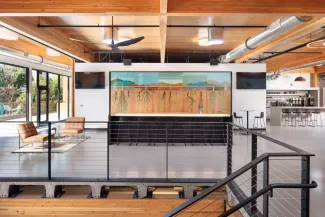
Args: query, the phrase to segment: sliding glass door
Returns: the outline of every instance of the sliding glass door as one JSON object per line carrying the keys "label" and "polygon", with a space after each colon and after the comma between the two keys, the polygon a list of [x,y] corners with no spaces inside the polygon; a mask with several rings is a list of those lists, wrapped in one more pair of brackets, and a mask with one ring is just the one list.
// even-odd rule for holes
{"label": "sliding glass door", "polygon": [[37,121],[40,125],[41,124],[48,121],[49,119],[49,93],[48,89],[49,77],[47,72],[38,72],[37,75]]}
{"label": "sliding glass door", "polygon": [[27,107],[28,103],[28,69],[22,67],[1,63],[0,64],[0,120],[24,121],[28,120],[28,111]]}
{"label": "sliding glass door", "polygon": [[68,76],[59,75],[52,73],[33,70],[32,77],[33,75],[32,84],[32,120],[37,122],[41,124],[48,121],[57,121],[66,119],[69,115],[69,80],[70,80]]}

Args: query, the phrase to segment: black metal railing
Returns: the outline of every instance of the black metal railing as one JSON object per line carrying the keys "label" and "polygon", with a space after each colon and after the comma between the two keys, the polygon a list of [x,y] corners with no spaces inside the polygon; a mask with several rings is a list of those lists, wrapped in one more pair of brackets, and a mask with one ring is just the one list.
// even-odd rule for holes
{"label": "black metal railing", "polygon": [[[315,182],[310,183],[310,157],[314,155],[300,149],[253,131],[245,129],[236,125],[228,124],[231,126],[251,134],[251,145],[250,149],[251,161],[230,174],[224,179],[178,207],[164,215],[165,217],[174,216],[228,216],[232,215],[237,216],[285,216],[309,216],[309,189],[317,187]],[[220,199],[212,195],[217,192],[225,188],[228,195],[226,203],[231,207],[227,210],[224,205],[219,203]],[[273,153],[267,153],[264,146],[268,146],[268,143],[281,147],[281,152],[272,150]],[[228,158],[236,159],[233,148],[228,153]],[[234,169],[234,160],[228,162],[228,169]],[[258,142],[264,143],[259,149]],[[244,136],[238,136],[240,140]],[[234,142],[234,140],[228,140],[228,142]],[[234,147],[232,143],[231,145],[227,147]]]}
{"label": "black metal railing", "polygon": [[[161,182],[186,182],[217,183],[165,215],[165,216],[192,215],[207,216],[212,213],[222,215],[226,211],[246,213],[250,216],[309,216],[309,187],[315,187],[315,183],[310,184],[310,158],[314,155],[288,144],[275,139],[230,123],[218,122],[137,122],[131,121],[85,122],[85,130],[77,135],[61,135],[60,130],[65,128],[66,121],[48,122],[38,127],[39,133],[50,138],[43,143],[30,144],[20,137],[17,130],[17,125],[25,122],[15,121],[0,122],[0,181],[16,180],[45,181],[53,181],[140,182],[148,181]],[[221,198],[214,195],[224,189],[227,195],[226,203],[219,203]],[[242,132],[249,135],[234,134],[234,128]],[[280,188],[287,185],[291,188]]]}
{"label": "black metal railing", "polygon": [[[227,123],[193,122],[136,122],[132,121],[106,122],[85,122],[85,132],[78,135],[60,135],[60,130],[65,128],[66,121],[48,122],[39,127],[38,131],[42,134],[46,134],[50,139],[43,144],[26,144],[19,136],[16,126],[22,122],[0,122],[0,128],[4,129],[0,135],[0,143],[3,147],[0,151],[0,179],[24,179],[70,181],[143,181],[148,180],[152,181],[171,182],[180,181],[189,182],[193,181],[214,183],[227,176],[227,154],[228,140],[231,136],[226,134],[233,132],[227,130]],[[203,172],[200,167],[208,169]]]}

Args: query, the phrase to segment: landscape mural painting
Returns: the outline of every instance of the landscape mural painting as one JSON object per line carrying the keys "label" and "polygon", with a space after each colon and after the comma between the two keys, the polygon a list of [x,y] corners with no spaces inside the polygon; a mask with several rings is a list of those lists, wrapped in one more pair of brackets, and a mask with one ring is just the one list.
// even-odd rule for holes
{"label": "landscape mural painting", "polygon": [[171,113],[194,114],[199,114],[201,109],[203,114],[231,114],[231,72],[111,72],[110,77],[110,82],[111,94],[110,98],[111,114],[122,113]]}

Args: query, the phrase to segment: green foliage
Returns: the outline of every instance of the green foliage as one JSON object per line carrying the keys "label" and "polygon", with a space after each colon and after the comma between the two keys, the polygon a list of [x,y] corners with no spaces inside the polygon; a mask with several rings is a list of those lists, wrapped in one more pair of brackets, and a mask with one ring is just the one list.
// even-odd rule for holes
{"label": "green foliage", "polygon": [[[19,105],[25,106],[26,102],[26,70],[23,68],[8,65],[0,64],[0,104],[7,105],[11,107],[16,107]],[[63,91],[63,79],[61,76],[60,83],[60,97],[58,97],[58,76],[54,76],[49,78],[48,90],[49,92],[49,100],[55,103],[59,102],[63,97],[62,93]],[[36,79],[35,81],[33,77],[32,88],[32,102],[36,102],[37,92]],[[45,86],[46,84],[46,79],[39,75],[39,84]],[[41,100],[46,100],[46,95],[44,91],[41,95]]]}

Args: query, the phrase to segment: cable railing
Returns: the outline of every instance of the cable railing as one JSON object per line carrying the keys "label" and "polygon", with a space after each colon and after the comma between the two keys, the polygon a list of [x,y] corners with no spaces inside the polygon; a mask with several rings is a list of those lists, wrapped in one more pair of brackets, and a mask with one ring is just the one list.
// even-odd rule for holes
{"label": "cable railing", "polygon": [[[164,217],[177,216],[257,216],[262,216],[266,217],[271,216],[279,217],[296,216],[309,216],[309,189],[318,187],[315,182],[310,182],[310,157],[314,155],[300,149],[253,131],[242,128],[236,125],[236,128],[251,134],[250,161],[245,165],[239,168],[224,179],[204,191],[200,194],[184,203],[178,207],[164,215]],[[258,147],[258,140],[271,143],[281,147],[282,152],[277,152],[265,153],[265,147]],[[215,205],[221,201],[217,198],[213,198],[213,194],[225,188],[228,196],[224,204]],[[236,144],[231,144],[232,149],[235,150]],[[228,164],[230,165],[233,170],[233,164]],[[234,126],[232,123],[228,125]],[[232,163],[236,162],[233,159]]]}
{"label": "cable railing", "polygon": [[113,122],[90,121],[82,122],[74,121],[73,124],[85,124],[82,132],[75,134],[63,134],[69,121],[62,121],[41,123],[37,128],[38,134],[48,137],[45,142],[37,141],[30,143],[21,137],[18,132],[17,126],[28,122],[11,122],[0,122],[0,180],[19,179],[24,179],[70,181],[130,181],[189,182],[197,181],[214,183],[227,176],[227,140],[228,136],[227,123],[219,122],[214,123],[208,122],[139,122],[129,121]]}
{"label": "cable railing", "polygon": [[[141,122],[129,121],[90,122],[66,121],[49,122],[41,123],[36,129],[36,134],[45,140],[32,142],[17,130],[17,125],[28,123],[17,121],[1,121],[0,126],[0,181],[17,180],[67,182],[131,182],[192,183],[210,183],[214,185],[206,189],[164,216],[219,216],[232,209],[231,216],[306,216],[309,211],[309,190],[306,186],[311,187],[310,180],[310,158],[314,155],[293,146],[252,130],[248,130],[232,123],[216,122],[170,122],[148,121]],[[68,124],[83,124],[83,129],[79,131],[70,131],[66,129]],[[236,132],[242,131],[250,135],[234,134],[234,127]],[[226,198],[220,198],[219,192],[225,192]],[[277,186],[289,185],[294,187],[288,188],[281,188]],[[265,192],[271,185],[275,188]],[[240,208],[233,210],[240,203]],[[265,193],[257,196],[261,192]]]}

